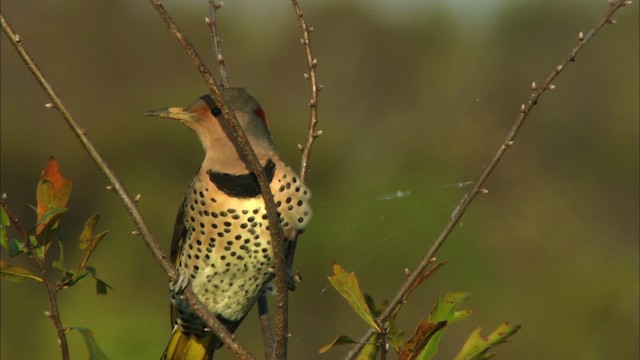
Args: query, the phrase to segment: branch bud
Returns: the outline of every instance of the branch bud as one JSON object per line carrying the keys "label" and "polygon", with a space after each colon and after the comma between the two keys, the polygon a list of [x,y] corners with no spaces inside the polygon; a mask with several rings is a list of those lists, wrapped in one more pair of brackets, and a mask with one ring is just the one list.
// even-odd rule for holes
{"label": "branch bud", "polygon": [[520,111],[522,113],[524,113],[526,111],[526,107],[525,104],[521,104]]}
{"label": "branch bud", "polygon": [[609,18],[608,20],[607,18],[607,23],[613,25],[617,23],[616,20],[615,20],[611,18]]}
{"label": "branch bud", "polygon": [[132,234],[138,236],[136,235],[140,235],[140,231],[136,230],[134,230],[131,232]]}
{"label": "branch bud", "polygon": [[51,103],[46,103],[44,106],[49,109],[54,109],[56,108],[55,104]]}
{"label": "branch bud", "polygon": [[583,42],[584,40],[584,35],[582,31],[580,32],[579,32],[578,36],[578,40],[579,42]]}
{"label": "branch bud", "polygon": [[133,200],[136,204],[137,203],[139,202],[141,198],[141,194],[137,194],[134,198]]}
{"label": "branch bud", "polygon": [[557,87],[556,86],[552,84],[549,84],[546,86],[547,90],[553,90]]}
{"label": "branch bud", "polygon": [[533,82],[532,82],[531,86],[531,90],[536,91],[537,89],[537,85],[535,81]]}
{"label": "branch bud", "polygon": [[555,68],[555,72],[558,73],[562,71],[563,67],[562,63],[561,65],[559,65]]}

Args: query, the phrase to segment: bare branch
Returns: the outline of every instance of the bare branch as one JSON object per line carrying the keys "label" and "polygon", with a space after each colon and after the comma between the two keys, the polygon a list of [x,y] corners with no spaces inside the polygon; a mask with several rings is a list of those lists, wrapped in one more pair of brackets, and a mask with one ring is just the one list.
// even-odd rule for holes
{"label": "bare branch", "polygon": [[220,37],[218,32],[216,18],[217,20],[217,11],[225,4],[221,2],[216,4],[215,0],[209,0],[209,12],[210,16],[206,19],[207,25],[210,29],[215,58],[218,64],[219,70],[221,77],[221,83],[223,88],[229,88],[229,84],[228,75],[226,68],[225,62],[222,53],[222,45],[221,47],[223,41]]}
{"label": "bare branch", "polygon": [[[532,92],[526,104],[522,104],[511,130],[472,188],[463,198],[459,206],[453,213],[444,228],[434,242],[414,271],[410,274],[393,299],[376,320],[383,324],[401,303],[406,294],[420,277],[429,264],[433,262],[432,258],[448,237],[478,194],[483,194],[487,192],[483,186],[506,152],[514,143],[515,138],[531,111],[545,92],[554,88],[553,82],[565,68],[569,64],[575,61],[577,55],[604,25],[616,23],[610,18],[619,8],[631,4],[630,0],[609,0],[609,9],[593,28],[586,35],[580,32],[577,37],[577,44],[555,69],[538,85],[534,82],[531,86]],[[354,359],[370,337],[374,334],[375,329],[369,329],[347,355],[344,359]]]}
{"label": "bare branch", "polygon": [[177,26],[165,9],[160,0],[149,0],[151,4],[157,11],[165,24],[183,47],[207,84],[216,102],[220,107],[222,111],[221,119],[228,124],[232,131],[231,139],[249,169],[256,175],[266,208],[270,234],[273,244],[273,248],[276,265],[275,281],[277,289],[277,305],[275,331],[275,345],[274,356],[278,359],[286,358],[288,326],[288,280],[286,272],[284,248],[283,244],[284,234],[266,175],[258,159],[234,113],[226,104],[220,90],[210,72],[193,46]]}
{"label": "bare branch", "polygon": [[308,81],[311,89],[311,98],[309,103],[310,111],[309,125],[305,144],[299,148],[302,152],[300,174],[302,181],[305,180],[308,169],[308,163],[312,146],[316,138],[322,134],[322,131],[316,131],[317,121],[317,114],[318,94],[322,87],[317,84],[317,77],[316,73],[317,63],[317,59],[313,57],[310,42],[310,33],[314,28],[308,27],[304,18],[303,13],[297,1],[298,0],[292,0],[292,2],[299,24],[303,31],[303,36],[301,42],[305,49],[307,64],[309,73],[304,75]]}
{"label": "bare branch", "polygon": [[[19,35],[15,33],[1,13],[0,20],[2,24],[2,28],[24,62],[50,98],[54,108],[58,110],[78,139],[108,180],[119,198],[129,213],[145,243],[169,277],[173,282],[177,277],[177,272],[175,268],[167,259],[155,240],[134,201],[120,181],[101,156],[88,138],[85,131],[75,120],[71,115],[60,98],[48,82],[26,49]],[[239,343],[234,340],[233,336],[201,303],[189,287],[184,293],[185,297],[190,305],[207,324],[240,359],[254,359]]]}

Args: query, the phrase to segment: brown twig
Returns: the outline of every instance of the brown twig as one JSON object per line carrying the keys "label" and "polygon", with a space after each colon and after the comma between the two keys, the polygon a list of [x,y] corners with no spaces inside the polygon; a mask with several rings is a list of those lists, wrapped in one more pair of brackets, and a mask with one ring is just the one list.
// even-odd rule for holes
{"label": "brown twig", "polygon": [[[513,145],[515,138],[529,114],[544,93],[555,88],[552,83],[570,62],[574,62],[578,54],[604,25],[615,23],[611,17],[620,7],[631,4],[630,0],[609,0],[609,9],[588,34],[578,33],[577,44],[554,70],[538,86],[534,81],[531,86],[532,92],[526,104],[522,104],[517,117],[509,133],[470,191],[465,195],[445,226],[417,267],[408,277],[387,307],[377,318],[379,323],[384,323],[388,318],[401,303],[406,293],[420,277],[423,272],[432,261],[433,257],[448,237],[478,194],[488,193],[483,187],[486,181],[498,164],[507,150]],[[366,342],[374,333],[375,329],[369,329],[347,355],[345,359],[354,359]]]}
{"label": "brown twig", "polygon": [[[58,342],[63,360],[69,360],[70,356],[68,344],[66,336],[68,329],[63,326],[57,301],[57,294],[62,288],[62,284],[59,282],[55,284],[49,282],[47,269],[45,263],[44,258],[36,255],[34,246],[29,239],[28,232],[23,229],[18,220],[13,214],[11,210],[6,205],[6,195],[3,193],[0,203],[4,209],[10,221],[23,238],[28,249],[27,255],[34,260],[40,274],[41,279],[47,290],[51,311],[44,313],[53,321],[58,338]],[[0,18],[4,27],[5,20],[0,13]]]}
{"label": "brown twig", "polygon": [[273,358],[273,349],[274,341],[270,318],[268,310],[268,303],[266,297],[264,293],[262,293],[257,300],[259,317],[261,329],[262,334],[265,345],[264,354],[265,352],[265,358],[269,359]]}
{"label": "brown twig", "polygon": [[[141,235],[145,243],[169,277],[173,282],[177,277],[177,272],[175,268],[167,259],[155,240],[134,201],[120,181],[107,164],[88,138],[85,131],[75,120],[71,115],[60,98],[48,82],[26,49],[20,36],[15,33],[2,14],[0,14],[0,19],[3,31],[7,36],[14,47],[31,72],[52,101],[47,107],[54,108],[58,110],[78,139],[108,180],[119,198],[129,213],[137,228],[134,232],[135,235]],[[186,299],[190,305],[207,324],[239,358],[248,359],[255,358],[235,340],[232,334],[202,305],[189,287],[184,293]]]}
{"label": "brown twig", "polygon": [[216,60],[217,61],[221,78],[221,83],[223,88],[229,88],[229,84],[228,75],[226,68],[225,62],[222,53],[222,47],[221,45],[223,41],[220,37],[218,32],[216,18],[217,20],[217,12],[223,5],[223,3],[216,3],[215,0],[209,0],[209,10],[210,16],[205,19],[211,33],[212,43]]}
{"label": "brown twig", "polygon": [[305,49],[307,65],[309,72],[304,74],[309,83],[311,90],[311,98],[309,103],[310,111],[310,116],[308,130],[305,144],[299,146],[302,153],[300,171],[300,176],[303,182],[308,171],[308,163],[312,146],[315,140],[322,134],[322,130],[316,131],[315,129],[317,125],[317,114],[318,94],[322,87],[318,85],[316,72],[317,64],[317,59],[313,57],[310,42],[310,33],[314,28],[308,27],[304,18],[303,13],[297,1],[298,0],[292,0],[293,5],[299,25],[303,31],[303,35],[301,42]]}
{"label": "brown twig", "polygon": [[226,104],[221,92],[211,74],[192,44],[180,30],[167,12],[160,0],[149,0],[151,4],[157,11],[163,21],[185,50],[207,84],[216,102],[220,107],[222,111],[221,119],[228,124],[232,131],[231,139],[249,169],[256,175],[264,202],[267,214],[270,234],[273,244],[274,256],[276,264],[275,282],[277,289],[277,305],[274,343],[274,359],[286,359],[288,324],[288,278],[286,273],[284,249],[283,245],[284,233],[278,217],[277,208],[274,202],[272,193],[269,186],[269,182],[257,157],[234,113]]}

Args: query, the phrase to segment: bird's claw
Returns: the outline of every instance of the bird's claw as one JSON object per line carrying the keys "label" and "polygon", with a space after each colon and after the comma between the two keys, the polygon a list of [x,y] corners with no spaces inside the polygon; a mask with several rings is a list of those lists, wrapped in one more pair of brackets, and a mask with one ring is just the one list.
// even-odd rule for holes
{"label": "bird's claw", "polygon": [[170,282],[169,287],[171,294],[172,298],[175,298],[182,295],[182,294],[189,284],[189,275],[180,271],[178,276],[175,281]]}

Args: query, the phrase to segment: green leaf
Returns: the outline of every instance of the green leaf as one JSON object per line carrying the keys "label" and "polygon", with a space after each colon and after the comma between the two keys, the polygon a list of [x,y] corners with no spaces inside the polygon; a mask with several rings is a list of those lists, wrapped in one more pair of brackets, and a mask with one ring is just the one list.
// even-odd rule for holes
{"label": "green leaf", "polygon": [[324,353],[334,347],[334,346],[348,344],[354,344],[358,342],[345,335],[341,335],[336,338],[328,344],[322,347],[319,351],[320,354]]}
{"label": "green leaf", "polygon": [[388,327],[386,338],[388,343],[399,353],[404,345],[404,338],[403,340],[404,331],[399,329],[395,323],[395,321],[390,321]]}
{"label": "green leaf", "polygon": [[[65,208],[68,202],[71,190],[71,181],[63,176],[60,171],[58,161],[52,156],[48,162],[46,167],[42,174],[38,183],[36,192],[37,202],[37,212],[38,226],[36,230],[36,234],[40,234],[48,222],[52,218],[43,218],[50,210],[58,208]],[[53,228],[57,227],[58,220],[53,223]]]}
{"label": "green leaf", "polygon": [[328,278],[333,287],[343,296],[360,317],[378,332],[382,332],[382,330],[375,320],[371,311],[364,298],[359,286],[357,278],[353,272],[348,273],[338,264],[334,262],[333,267],[334,274]]}
{"label": "green leaf", "polygon": [[96,291],[98,295],[106,295],[107,293],[107,288],[112,289],[108,284],[103,281],[99,279],[94,277],[94,278],[96,281]]}
{"label": "green leaf", "polygon": [[19,254],[27,251],[27,249],[23,242],[17,239],[11,239],[9,242],[8,247],[9,257],[13,257]]}
{"label": "green leaf", "polygon": [[431,312],[429,320],[435,323],[443,321],[458,321],[467,318],[472,314],[472,310],[464,310],[458,311],[457,308],[462,302],[471,297],[470,293],[461,292],[456,293],[449,293],[444,296],[444,298],[438,298],[435,306]]}
{"label": "green leaf", "polygon": [[78,238],[78,246],[81,250],[85,250],[84,256],[78,267],[78,270],[82,270],[86,265],[90,257],[102,239],[107,235],[108,231],[104,231],[100,233],[96,234],[96,230],[97,224],[100,218],[100,213],[95,213],[86,221],[82,232]]}
{"label": "green leaf", "polygon": [[89,329],[81,327],[74,327],[71,329],[79,331],[82,335],[86,346],[89,352],[89,360],[109,360],[105,353],[101,350],[96,341],[94,337],[93,332]]}
{"label": "green leaf", "polygon": [[[431,311],[429,318],[429,322],[434,323],[450,322],[462,320],[472,314],[472,310],[457,310],[457,307],[465,300],[471,296],[469,293],[460,292],[456,293],[448,293],[442,298],[438,298],[434,307]],[[432,334],[426,345],[422,350],[417,358],[419,360],[428,360],[432,359],[438,351],[439,347],[439,342],[446,328],[445,325]]]}
{"label": "green leaf", "polygon": [[483,338],[480,334],[483,328],[479,327],[473,331],[463,346],[460,352],[456,355],[455,360],[483,360],[488,359],[494,355],[488,354],[488,350],[492,347],[505,342],[520,329],[521,325],[511,325],[507,322],[504,322],[486,338]]}
{"label": "green leaf", "polygon": [[5,206],[1,206],[0,215],[0,246],[4,247],[6,250],[8,247],[8,238],[6,232],[6,228],[11,226],[10,225],[10,220],[8,215],[4,207]]}
{"label": "green leaf", "polygon": [[0,260],[0,274],[2,278],[15,282],[21,282],[27,279],[32,279],[41,282],[44,280],[35,275],[28,270],[19,266],[7,264],[2,260]]}
{"label": "green leaf", "polygon": [[369,340],[368,342],[357,355],[356,360],[375,360],[378,356],[379,348],[378,341],[379,335],[375,333]]}

